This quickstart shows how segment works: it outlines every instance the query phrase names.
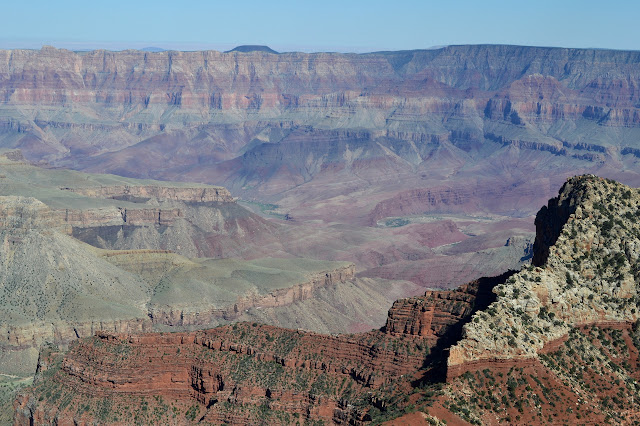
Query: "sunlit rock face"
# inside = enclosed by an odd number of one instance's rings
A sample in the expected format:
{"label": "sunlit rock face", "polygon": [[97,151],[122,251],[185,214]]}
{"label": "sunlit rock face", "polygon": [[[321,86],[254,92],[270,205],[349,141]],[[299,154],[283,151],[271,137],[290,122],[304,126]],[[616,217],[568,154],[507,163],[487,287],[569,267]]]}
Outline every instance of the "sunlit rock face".
{"label": "sunlit rock face", "polygon": [[132,176],[195,181],[224,185],[237,196],[276,200],[290,210],[294,217],[334,218],[368,224],[385,217],[429,211],[488,211],[521,215],[533,214],[552,195],[567,176],[588,172],[609,176],[628,184],[640,184],[635,163],[640,153],[638,145],[640,58],[637,52],[483,45],[455,46],[431,50],[354,54],[324,53],[273,53],[255,47],[224,53],[214,51],[194,52],[95,51],[78,53],[47,47],[40,50],[0,51],[0,144],[23,149],[27,158],[79,169]]}

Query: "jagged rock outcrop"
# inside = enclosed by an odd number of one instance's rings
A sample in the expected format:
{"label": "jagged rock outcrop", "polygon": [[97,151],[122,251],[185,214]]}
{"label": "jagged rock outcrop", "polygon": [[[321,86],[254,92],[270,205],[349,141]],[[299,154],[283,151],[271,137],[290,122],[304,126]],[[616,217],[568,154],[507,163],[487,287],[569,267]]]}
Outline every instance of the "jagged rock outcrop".
{"label": "jagged rock outcrop", "polygon": [[443,347],[459,338],[459,334],[462,326],[475,312],[484,309],[495,300],[496,296],[492,292],[494,287],[505,282],[516,271],[511,271],[494,278],[482,278],[449,291],[427,291],[425,295],[396,301],[389,311],[387,320],[384,330],[391,335],[405,335],[426,338],[431,347],[438,343]]}
{"label": "jagged rock outcrop", "polygon": [[470,368],[511,360],[533,359],[551,343],[565,337],[572,328],[587,324],[633,323],[640,318],[637,265],[640,230],[636,219],[639,213],[640,197],[637,190],[609,180],[588,175],[569,179],[561,190],[559,195],[540,211],[536,219],[537,235],[534,247],[533,264],[494,289],[498,299],[485,310],[476,314],[471,322],[465,326],[463,339],[451,348],[448,363],[449,377],[455,377]]}
{"label": "jagged rock outcrop", "polygon": [[173,226],[176,220],[184,217],[183,211],[178,208],[160,209],[162,208],[141,208],[129,209],[118,207],[113,208],[77,210],[66,210],[57,212],[59,216],[63,217],[65,222],[73,228],[76,237],[83,239],[82,237],[92,233],[100,234],[100,227],[127,226]]}

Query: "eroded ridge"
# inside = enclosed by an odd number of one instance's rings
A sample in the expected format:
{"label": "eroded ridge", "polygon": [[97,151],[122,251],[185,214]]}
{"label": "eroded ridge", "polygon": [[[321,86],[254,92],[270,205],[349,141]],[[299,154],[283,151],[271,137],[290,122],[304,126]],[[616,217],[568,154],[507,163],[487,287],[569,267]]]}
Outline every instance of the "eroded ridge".
{"label": "eroded ridge", "polygon": [[448,364],[448,376],[454,377],[464,372],[468,366],[491,360],[528,359],[537,357],[547,344],[566,337],[572,327],[594,323],[634,322],[639,318],[638,301],[638,257],[640,253],[640,225],[637,220],[640,214],[640,196],[638,190],[591,175],[570,178],[562,188],[558,197],[549,201],[549,205],[540,211],[536,219],[537,234],[533,264],[494,289],[498,299],[482,312],[477,313],[464,329],[464,339],[451,348]]}
{"label": "eroded ridge", "polygon": [[[132,335],[100,333],[80,341],[65,355],[46,349],[41,355],[36,383],[31,392],[20,395],[16,403],[16,424],[57,422],[61,424],[101,422],[126,424],[133,418],[144,423],[153,422],[179,424],[197,420],[215,423],[229,422],[239,424],[272,420],[277,423],[295,423],[295,419],[322,420],[337,423],[350,422],[356,425],[367,420],[366,405],[382,400],[381,395],[408,387],[404,376],[420,368],[429,349],[421,340],[391,336],[379,331],[353,335],[330,336],[257,324],[239,323],[210,330],[186,333]],[[109,401],[109,411],[102,411],[103,401]],[[145,403],[150,411],[140,410]]]}

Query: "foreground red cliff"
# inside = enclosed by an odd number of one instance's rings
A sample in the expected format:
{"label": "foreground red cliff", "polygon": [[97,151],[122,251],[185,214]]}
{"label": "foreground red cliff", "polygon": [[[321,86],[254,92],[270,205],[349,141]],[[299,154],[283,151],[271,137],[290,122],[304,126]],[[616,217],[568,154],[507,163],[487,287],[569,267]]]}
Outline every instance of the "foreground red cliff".
{"label": "foreground red cliff", "polygon": [[[218,423],[227,422],[237,424],[259,422],[292,423],[297,419],[359,424],[367,420],[367,412],[357,407],[376,400],[377,396],[396,386],[406,387],[402,377],[415,371],[422,365],[427,347],[412,339],[392,338],[380,332],[333,337],[248,323],[193,333],[129,335],[98,334],[95,338],[82,340],[65,357],[50,351],[43,352],[34,391],[61,393],[62,405],[56,406],[41,402],[26,393],[18,397],[16,424],[42,423],[73,424],[88,424],[94,421],[125,424],[134,416],[144,423],[167,423],[182,424],[197,421]],[[144,399],[151,410],[145,414],[136,407]],[[110,411],[101,413],[99,406],[105,400],[110,401]],[[80,405],[92,408],[77,412]]]}
{"label": "foreground red cliff", "polygon": [[[144,423],[186,424],[195,421],[240,424],[262,422],[285,424],[297,421],[323,421],[336,424],[361,424],[369,422],[383,411],[397,408],[393,402],[412,390],[412,382],[421,380],[421,371],[440,338],[446,339],[459,333],[459,325],[480,307],[487,304],[486,300],[476,300],[479,294],[483,299],[494,284],[503,279],[482,279],[454,291],[427,292],[424,296],[400,300],[390,309],[388,323],[382,330],[358,334],[329,336],[262,325],[245,323],[192,333],[148,334],[120,334],[98,333],[94,338],[79,340],[66,355],[47,348],[41,354],[39,372],[33,390],[20,395],[16,402],[16,424],[43,423],[88,424],[94,421],[123,424],[133,416]],[[58,392],[65,395],[61,406],[38,400],[42,393]],[[101,400],[110,400],[110,413],[101,410]],[[140,411],[141,400],[147,409]],[[430,306],[425,311],[416,306]],[[77,411],[80,405],[90,408]]]}

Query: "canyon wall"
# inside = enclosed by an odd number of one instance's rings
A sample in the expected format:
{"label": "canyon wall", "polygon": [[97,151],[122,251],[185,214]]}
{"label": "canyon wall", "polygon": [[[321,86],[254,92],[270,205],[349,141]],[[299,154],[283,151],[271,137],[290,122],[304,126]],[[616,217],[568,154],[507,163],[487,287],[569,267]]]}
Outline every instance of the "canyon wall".
{"label": "canyon wall", "polygon": [[495,300],[495,295],[491,292],[496,285],[504,283],[516,271],[510,271],[497,277],[481,278],[470,283],[462,285],[455,289],[446,291],[427,291],[424,295],[395,301],[388,313],[388,317],[384,330],[392,335],[404,335],[420,337],[427,339],[432,347],[438,344],[443,347],[459,338],[462,325],[468,321],[475,312],[485,309]]}
{"label": "canyon wall", "polygon": [[185,186],[181,187],[172,187],[170,183],[166,186],[150,185],[125,185],[90,187],[81,187],[61,188],[93,198],[109,198],[122,200],[147,201],[153,198],[159,201],[180,201],[189,203],[222,202],[233,202],[233,198],[228,190],[222,187],[189,187]]}
{"label": "canyon wall", "polygon": [[[0,51],[0,146],[21,148],[28,159],[71,168],[131,176],[203,182],[225,185],[237,196],[280,202],[294,217],[333,218],[369,225],[385,217],[436,211],[485,211],[518,215],[533,214],[553,193],[566,176],[593,171],[633,184],[640,182],[634,163],[638,151],[640,58],[637,52],[481,45],[444,47],[440,49],[360,54],[237,52],[75,52],[47,47],[40,50]],[[351,182],[336,193],[335,182]],[[336,203],[328,210],[322,207],[326,199]],[[629,166],[626,170],[615,165],[621,162]],[[567,171],[557,176],[548,170]]]}
{"label": "canyon wall", "polygon": [[[91,406],[100,399],[110,399],[112,406],[106,420],[118,424],[127,423],[127,412],[133,408],[136,417],[141,414],[130,405],[141,398],[151,398],[149,402],[155,411],[156,402],[163,400],[175,407],[178,418],[170,412],[160,414],[156,421],[183,424],[189,423],[188,408],[193,407],[199,414],[190,421],[246,423],[260,421],[282,422],[293,417],[314,421],[361,424],[367,420],[366,413],[354,405],[356,401],[372,399],[382,386],[397,383],[399,378],[422,365],[425,348],[410,340],[390,338],[380,332],[332,337],[312,333],[246,323],[190,333],[130,335],[124,334],[98,333],[94,338],[81,340],[65,357],[48,348],[42,351],[35,387],[43,391],[54,382],[56,390],[64,390],[66,403],[58,408],[36,400],[35,394],[23,393],[17,397],[15,425],[56,421],[59,425],[71,422],[85,424],[100,419],[103,414],[93,409],[76,412],[75,407],[79,402]],[[247,371],[243,365],[252,365],[253,372]],[[98,358],[103,360],[99,365],[93,361]],[[264,405],[264,412],[254,410]]]}

